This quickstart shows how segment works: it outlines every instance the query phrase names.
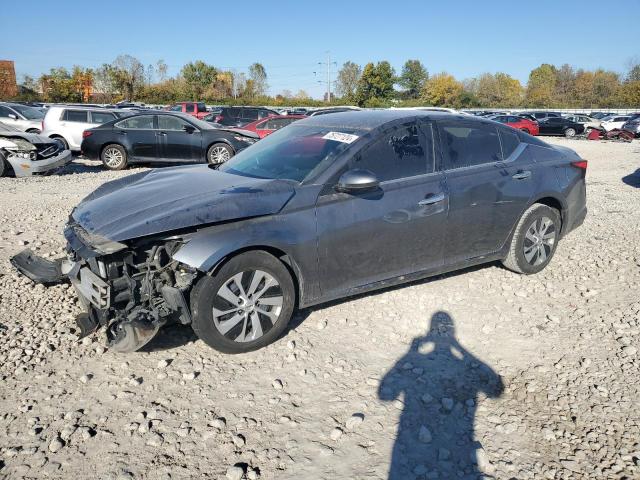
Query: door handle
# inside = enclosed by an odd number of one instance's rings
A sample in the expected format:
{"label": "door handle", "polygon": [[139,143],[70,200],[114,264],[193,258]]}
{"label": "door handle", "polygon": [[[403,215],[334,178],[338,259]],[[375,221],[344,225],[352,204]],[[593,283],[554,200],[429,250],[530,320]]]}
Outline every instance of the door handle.
{"label": "door handle", "polygon": [[118,134],[125,135],[128,133],[125,131],[118,131]]}
{"label": "door handle", "polygon": [[419,206],[425,206],[434,204],[442,201],[446,198],[444,193],[440,193],[438,194],[432,194],[420,201],[418,203]]}
{"label": "door handle", "polygon": [[157,131],[156,136],[165,136],[168,134],[165,132],[158,132]]}
{"label": "door handle", "polygon": [[531,171],[523,171],[521,170],[512,176],[513,179],[520,180],[526,179],[531,177]]}

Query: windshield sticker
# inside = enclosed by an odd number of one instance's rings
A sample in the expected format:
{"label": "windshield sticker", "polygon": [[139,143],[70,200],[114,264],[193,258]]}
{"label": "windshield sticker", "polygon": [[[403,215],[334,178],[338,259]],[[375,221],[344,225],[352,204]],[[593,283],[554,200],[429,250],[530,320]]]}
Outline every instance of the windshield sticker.
{"label": "windshield sticker", "polygon": [[360,137],[355,135],[338,132],[330,132],[325,135],[321,138],[328,140],[332,140],[344,143],[351,144]]}

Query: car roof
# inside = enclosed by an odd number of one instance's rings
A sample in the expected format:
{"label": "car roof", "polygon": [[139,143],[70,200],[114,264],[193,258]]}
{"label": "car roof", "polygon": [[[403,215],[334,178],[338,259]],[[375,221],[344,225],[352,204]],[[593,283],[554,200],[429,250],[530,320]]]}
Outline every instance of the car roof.
{"label": "car roof", "polygon": [[309,117],[294,123],[296,125],[315,126],[327,128],[346,128],[360,130],[373,130],[385,124],[398,120],[406,119],[409,120],[418,117],[428,119],[439,119],[454,118],[469,121],[476,121],[481,122],[482,120],[468,115],[445,112],[410,110],[363,110],[359,111],[349,111]]}

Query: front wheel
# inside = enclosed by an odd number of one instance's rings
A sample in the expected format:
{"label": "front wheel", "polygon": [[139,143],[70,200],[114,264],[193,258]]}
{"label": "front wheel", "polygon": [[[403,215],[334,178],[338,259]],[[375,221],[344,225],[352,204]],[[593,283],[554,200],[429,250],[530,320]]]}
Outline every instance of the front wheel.
{"label": "front wheel", "polygon": [[523,128],[520,130],[527,134],[531,134],[530,133],[529,129],[525,128]]}
{"label": "front wheel", "polygon": [[572,128],[567,128],[564,133],[565,137],[570,138],[575,137],[576,133],[576,130]]}
{"label": "front wheel", "polygon": [[101,153],[101,159],[105,167],[110,170],[121,170],[127,167],[127,154],[125,149],[121,145],[115,144],[111,144],[104,147]]}
{"label": "front wheel", "polygon": [[0,152],[0,177],[7,176],[12,172],[12,168],[8,161],[7,161],[5,156],[3,152],[1,150]]}
{"label": "front wheel", "polygon": [[554,254],[558,244],[561,225],[561,217],[557,210],[542,204],[534,204],[525,211],[516,227],[507,256],[503,261],[504,266],[515,272],[525,274],[534,274],[539,272],[547,266]]}
{"label": "front wheel", "polygon": [[203,277],[195,286],[191,294],[192,327],[197,336],[212,348],[224,353],[243,353],[259,349],[273,342],[282,334],[290,319],[295,306],[295,290],[292,277],[287,268],[281,261],[264,251],[251,251],[237,255],[224,264],[215,275]]}
{"label": "front wheel", "polygon": [[234,155],[234,153],[230,146],[224,143],[216,143],[211,145],[207,151],[207,162],[212,165],[219,165],[225,162]]}

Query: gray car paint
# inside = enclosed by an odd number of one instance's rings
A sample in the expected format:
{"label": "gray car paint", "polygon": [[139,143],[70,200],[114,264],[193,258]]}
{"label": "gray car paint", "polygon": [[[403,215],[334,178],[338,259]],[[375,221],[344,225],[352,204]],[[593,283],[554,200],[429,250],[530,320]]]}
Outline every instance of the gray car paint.
{"label": "gray car paint", "polygon": [[[432,174],[389,182],[372,191],[351,194],[335,191],[336,175],[346,168],[349,158],[364,144],[390,125],[419,118],[436,123],[440,120],[489,122],[458,115],[413,112],[385,111],[340,113],[298,121],[298,125],[328,126],[334,128],[357,128],[369,132],[322,173],[303,183],[248,178],[210,170],[206,166],[182,167],[135,175],[106,185],[87,198],[74,212],[74,219],[87,230],[118,241],[191,227],[191,231],[184,234],[185,244],[173,255],[174,259],[205,272],[213,272],[224,259],[238,251],[250,248],[266,249],[283,258],[297,276],[299,287],[299,306],[305,306],[379,287],[505,257],[514,226],[528,206],[541,199],[559,207],[562,212],[564,234],[580,223],[586,213],[584,171],[570,166],[570,162],[580,158],[572,151],[553,147],[519,132],[523,144],[507,160],[454,171],[443,171],[438,151],[436,171]],[[442,195],[442,200],[423,208],[417,203],[431,195]],[[514,178],[520,171],[530,171],[531,175],[523,179]]]}
{"label": "gray car paint", "polygon": [[192,166],[158,169],[109,182],[88,196],[73,212],[72,217],[88,232],[116,241],[127,240],[168,231],[275,213],[295,194],[294,181],[255,179],[216,171],[205,165]]}

